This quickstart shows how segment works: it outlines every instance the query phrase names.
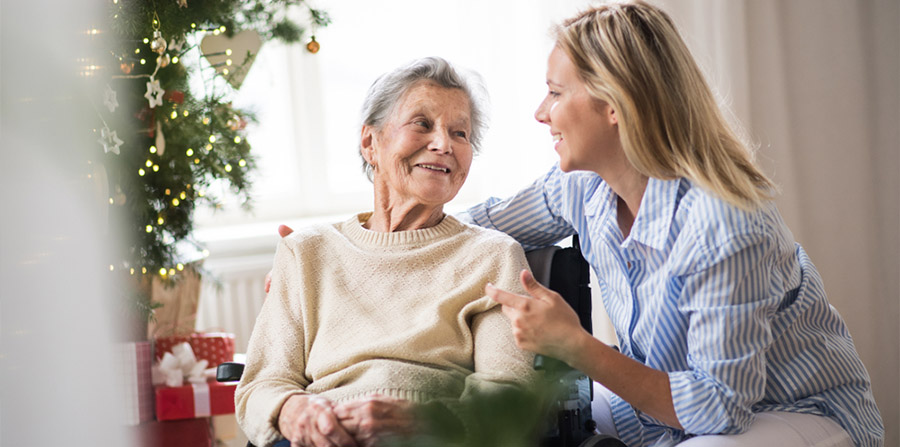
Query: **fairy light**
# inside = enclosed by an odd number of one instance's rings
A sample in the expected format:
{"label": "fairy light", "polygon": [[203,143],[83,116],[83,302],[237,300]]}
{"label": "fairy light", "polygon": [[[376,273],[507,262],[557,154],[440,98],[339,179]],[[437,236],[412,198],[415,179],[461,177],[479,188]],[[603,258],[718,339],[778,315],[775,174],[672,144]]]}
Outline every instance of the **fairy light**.
{"label": "fairy light", "polygon": [[134,52],[135,54],[139,54],[140,52],[140,48],[136,48]]}
{"label": "fairy light", "polygon": [[139,176],[144,176],[146,173],[144,169],[142,168],[141,167],[138,171]]}
{"label": "fairy light", "polygon": [[202,191],[198,191],[198,196],[202,198],[205,197],[205,193]]}
{"label": "fairy light", "polygon": [[232,54],[232,50],[229,48],[228,47],[225,51],[225,53],[227,56],[231,56]]}
{"label": "fairy light", "polygon": [[158,172],[160,168],[159,165],[153,165],[152,169],[154,172]]}
{"label": "fairy light", "polygon": [[148,159],[145,163],[146,167],[150,167],[154,165],[153,164],[152,160]]}
{"label": "fairy light", "polygon": [[162,267],[164,268],[160,268],[159,273],[161,276],[165,276],[167,275],[167,271],[166,268]]}
{"label": "fairy light", "polygon": [[189,157],[193,156],[194,152],[192,148],[188,148],[186,152],[186,155]]}
{"label": "fairy light", "polygon": [[229,174],[232,170],[232,166],[230,164],[226,164],[224,168],[226,172],[229,172]]}
{"label": "fairy light", "polygon": [[230,59],[226,59],[226,64],[227,66],[231,66],[233,63],[232,59],[228,58]]}
{"label": "fairy light", "polygon": [[182,191],[179,196],[181,200],[186,200],[186,193],[183,191]]}
{"label": "fairy light", "polygon": [[238,163],[240,167],[245,167],[246,165],[246,161],[244,159],[240,159]]}
{"label": "fairy light", "polygon": [[223,25],[221,26],[220,26],[219,30],[224,33],[226,31],[226,27]]}
{"label": "fairy light", "polygon": [[171,195],[171,190],[168,188],[166,188],[164,192],[165,195]]}
{"label": "fairy light", "polygon": [[147,225],[145,228],[146,233],[152,233],[153,231],[153,226],[151,225]]}
{"label": "fairy light", "polygon": [[173,120],[177,118],[178,116],[178,115],[177,111],[173,110],[171,113],[170,118]]}
{"label": "fairy light", "polygon": [[146,274],[147,273],[147,269],[146,267],[142,267],[141,270],[142,270],[142,274]]}
{"label": "fairy light", "polygon": [[227,69],[223,69],[223,73],[224,75],[228,75],[229,74],[229,70],[226,68]]}
{"label": "fairy light", "polygon": [[144,44],[148,44],[149,42],[149,38],[145,37],[144,39],[143,37],[143,42]]}
{"label": "fairy light", "polygon": [[171,202],[173,206],[178,207],[180,203],[180,200],[177,198],[173,198]]}
{"label": "fairy light", "polygon": [[196,29],[197,26],[196,23],[191,23],[191,25],[190,25],[192,29]]}
{"label": "fairy light", "polygon": [[135,274],[135,270],[134,268],[130,268],[130,274],[133,275]]}
{"label": "fairy light", "polygon": [[175,275],[175,269],[170,268],[168,271],[168,273],[171,277],[171,275]]}
{"label": "fairy light", "polygon": [[142,58],[141,57],[140,62],[141,65],[145,65],[146,63],[146,59]]}
{"label": "fairy light", "polygon": [[114,204],[114,200],[111,196],[109,199],[109,204],[112,205]]}
{"label": "fairy light", "polygon": [[210,144],[207,144],[205,147],[206,151],[208,152],[212,150],[213,148],[214,147]]}
{"label": "fairy light", "polygon": [[109,269],[111,272],[115,270],[115,269],[114,265],[110,264],[109,267]]}
{"label": "fairy light", "polygon": [[178,271],[183,271],[184,269],[184,265],[182,263],[178,263],[176,267]]}
{"label": "fairy light", "polygon": [[184,117],[188,117],[189,115],[189,111],[184,109],[183,114]]}
{"label": "fairy light", "polygon": [[214,31],[213,29],[213,33],[216,37],[217,36],[221,33],[219,30],[219,29],[215,29]]}
{"label": "fairy light", "polygon": [[164,221],[163,217],[159,217],[157,220],[157,224],[161,226],[162,225],[163,225],[165,221]]}
{"label": "fairy light", "polygon": [[236,136],[234,139],[234,142],[237,144],[241,143],[242,140],[240,136]]}
{"label": "fairy light", "polygon": [[209,142],[211,143],[215,143],[216,141],[216,139],[215,135],[210,135],[209,138]]}
{"label": "fairy light", "polygon": [[[178,56],[174,56],[171,61],[173,64],[177,64],[179,62],[179,58]],[[186,113],[185,116],[187,116]]]}
{"label": "fairy light", "polygon": [[204,117],[202,120],[202,123],[205,125],[209,125],[210,123],[210,119],[208,117]]}
{"label": "fairy light", "polygon": [[153,154],[157,153],[157,148],[154,146],[150,146],[149,151],[152,155]]}
{"label": "fairy light", "polygon": [[197,158],[195,158],[194,161],[195,164],[199,164],[200,162],[201,161]]}

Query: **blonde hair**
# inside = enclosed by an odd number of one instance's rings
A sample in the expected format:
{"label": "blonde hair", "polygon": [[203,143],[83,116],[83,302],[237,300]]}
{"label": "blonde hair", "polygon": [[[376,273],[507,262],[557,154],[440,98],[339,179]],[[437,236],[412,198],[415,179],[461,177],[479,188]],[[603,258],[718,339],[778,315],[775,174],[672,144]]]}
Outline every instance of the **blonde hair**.
{"label": "blonde hair", "polygon": [[594,98],[607,102],[617,114],[620,138],[627,159],[641,174],[662,179],[687,178],[733,205],[750,210],[771,199],[777,188],[756,165],[749,147],[739,139],[724,117],[712,92],[674,24],[665,12],[640,0],[626,2],[607,4],[586,11],[566,21],[555,30],[557,44],[574,63],[588,91]]}

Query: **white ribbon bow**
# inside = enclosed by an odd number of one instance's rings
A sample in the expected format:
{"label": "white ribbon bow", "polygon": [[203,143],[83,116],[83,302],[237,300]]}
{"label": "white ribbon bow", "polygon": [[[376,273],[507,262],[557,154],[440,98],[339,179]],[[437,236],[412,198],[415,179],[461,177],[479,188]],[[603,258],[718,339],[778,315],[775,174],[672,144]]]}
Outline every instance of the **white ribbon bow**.
{"label": "white ribbon bow", "polygon": [[171,353],[166,352],[158,364],[154,365],[152,369],[152,381],[155,386],[164,383],[168,386],[172,387],[181,386],[185,380],[194,384],[205,384],[207,380],[207,360],[197,360],[189,343],[185,342],[173,346]]}

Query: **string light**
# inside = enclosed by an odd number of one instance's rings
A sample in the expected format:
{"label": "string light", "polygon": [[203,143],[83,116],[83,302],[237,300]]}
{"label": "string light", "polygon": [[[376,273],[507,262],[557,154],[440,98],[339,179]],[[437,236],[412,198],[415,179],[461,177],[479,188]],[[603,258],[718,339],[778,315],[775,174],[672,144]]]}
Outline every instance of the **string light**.
{"label": "string light", "polygon": [[130,274],[133,275],[135,274],[135,270],[134,268],[130,268]]}
{"label": "string light", "polygon": [[211,143],[215,143],[216,141],[216,139],[215,135],[210,135],[209,138],[209,142]]}
{"label": "string light", "polygon": [[183,112],[183,116],[188,118],[189,114],[188,110],[184,110]]}
{"label": "string light", "polygon": [[151,154],[155,154],[157,152],[157,148],[154,146],[150,146],[149,151]]}
{"label": "string light", "polygon": [[141,65],[145,65],[146,63],[146,59],[142,58],[141,57],[140,62]]}
{"label": "string light", "polygon": [[194,152],[192,148],[188,148],[186,152],[186,155],[189,157],[193,156]]}
{"label": "string light", "polygon": [[178,205],[179,207],[180,202],[178,198],[173,198],[172,201],[172,205],[177,207]]}
{"label": "string light", "polygon": [[175,270],[170,268],[168,271],[169,276],[170,275],[174,275],[175,274]]}
{"label": "string light", "polygon": [[237,145],[238,144],[242,141],[240,136],[236,136],[234,139],[234,141]]}
{"label": "string light", "polygon": [[142,274],[146,274],[147,273],[147,269],[146,267],[142,267]]}
{"label": "string light", "polygon": [[[177,64],[179,61],[179,60],[178,56],[174,56],[173,58],[172,56],[172,62],[173,64]],[[186,113],[185,111],[185,116],[187,116]]]}
{"label": "string light", "polygon": [[182,263],[178,263],[176,267],[178,271],[183,271],[184,269],[184,265]]}
{"label": "string light", "polygon": [[172,120],[176,119],[178,116],[178,115],[177,111],[173,110],[170,116]]}
{"label": "string light", "polygon": [[164,192],[166,196],[167,195],[171,195],[171,190],[168,188],[166,188]]}
{"label": "string light", "polygon": [[137,54],[141,53],[140,52],[140,48],[136,48],[134,53]]}
{"label": "string light", "polygon": [[201,161],[197,158],[195,158],[194,161],[195,164],[199,164],[200,162]]}
{"label": "string light", "polygon": [[232,54],[232,50],[229,48],[228,47],[225,51],[225,53],[227,56],[231,56]]}
{"label": "string light", "polygon": [[143,168],[140,168],[138,171],[139,176],[144,176],[146,172],[145,171]]}
{"label": "string light", "polygon": [[159,217],[157,220],[158,225],[163,225],[165,221],[164,221],[163,217]]}
{"label": "string light", "polygon": [[161,276],[166,276],[167,274],[167,270],[163,267],[164,268],[160,268],[159,272]]}
{"label": "string light", "polygon": [[238,163],[240,167],[245,167],[246,165],[246,161],[244,159],[240,159]]}
{"label": "string light", "polygon": [[144,44],[148,44],[149,42],[149,38],[145,38],[147,37],[143,38],[143,42]]}
{"label": "string light", "polygon": [[211,120],[207,117],[205,117],[202,119],[202,123],[205,125],[209,125],[210,121]]}
{"label": "string light", "polygon": [[150,167],[153,166],[153,162],[149,159],[145,162],[146,167]]}
{"label": "string light", "polygon": [[226,164],[224,168],[226,172],[229,172],[229,174],[232,170],[232,166],[230,164]]}
{"label": "string light", "polygon": [[114,200],[111,196],[109,199],[109,204],[112,205],[114,204]]}
{"label": "string light", "polygon": [[159,165],[153,165],[152,169],[154,172],[158,172],[160,168]]}
{"label": "string light", "polygon": [[146,233],[152,233],[153,229],[153,226],[151,225],[147,225],[145,228]]}
{"label": "string light", "polygon": [[183,191],[182,191],[179,196],[181,199],[182,200],[186,200],[186,193]]}
{"label": "string light", "polygon": [[110,264],[112,265],[109,265],[109,269],[111,272],[114,271],[115,268],[114,265]]}

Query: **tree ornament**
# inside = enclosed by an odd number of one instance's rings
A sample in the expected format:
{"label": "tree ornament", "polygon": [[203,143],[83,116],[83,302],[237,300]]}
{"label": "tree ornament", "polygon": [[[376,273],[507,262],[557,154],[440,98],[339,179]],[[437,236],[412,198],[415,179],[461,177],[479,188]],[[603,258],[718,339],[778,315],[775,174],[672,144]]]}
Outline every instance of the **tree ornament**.
{"label": "tree ornament", "polygon": [[97,141],[104,147],[104,153],[112,152],[117,155],[119,155],[120,151],[119,147],[123,144],[122,140],[118,138],[116,132],[109,129],[105,124],[101,131],[101,138]]}
{"label": "tree ornament", "polygon": [[155,132],[155,145],[158,155],[161,156],[165,153],[166,143],[163,133],[160,121],[156,121]]}
{"label": "tree ornament", "polygon": [[253,30],[246,30],[229,37],[222,34],[217,35],[207,34],[201,42],[200,48],[203,55],[216,70],[219,74],[223,75],[227,82],[235,89],[239,89],[262,44],[259,34]]}
{"label": "tree ornament", "polygon": [[318,52],[320,48],[320,44],[316,41],[314,34],[311,38],[310,42],[306,45],[307,50],[311,53],[314,54]]}
{"label": "tree ornament", "polygon": [[133,62],[129,63],[123,62],[120,65],[120,69],[123,73],[127,75],[131,73],[134,67],[134,63]]}
{"label": "tree ornament", "polygon": [[158,54],[162,54],[166,50],[167,46],[166,40],[162,36],[161,32],[158,30],[153,30],[153,37],[150,43],[150,49]]}
{"label": "tree ornament", "polygon": [[150,108],[154,108],[157,106],[162,105],[164,90],[160,86],[160,81],[151,77],[151,81],[146,83],[147,90],[144,96],[148,100]]}
{"label": "tree ornament", "polygon": [[157,59],[157,63],[160,68],[164,68],[170,63],[171,59],[168,53],[161,55]]}
{"label": "tree ornament", "polygon": [[116,92],[107,84],[104,93],[104,104],[109,110],[111,114],[114,110],[118,107],[117,96]]}

